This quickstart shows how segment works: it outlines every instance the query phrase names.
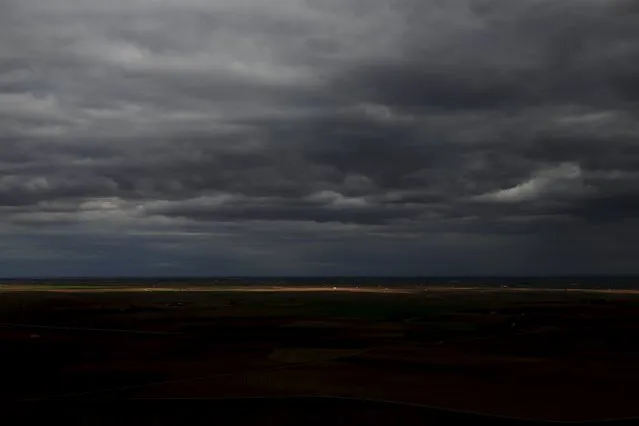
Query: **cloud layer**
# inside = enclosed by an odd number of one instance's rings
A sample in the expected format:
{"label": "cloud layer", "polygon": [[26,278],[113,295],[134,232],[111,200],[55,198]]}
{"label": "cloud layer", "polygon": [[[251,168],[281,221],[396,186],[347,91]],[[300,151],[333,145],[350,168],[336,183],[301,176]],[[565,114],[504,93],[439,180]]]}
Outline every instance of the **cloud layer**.
{"label": "cloud layer", "polygon": [[639,82],[639,8],[634,0],[449,0],[124,0],[0,0],[0,275],[449,274],[520,274],[639,273],[633,250],[639,231]]}

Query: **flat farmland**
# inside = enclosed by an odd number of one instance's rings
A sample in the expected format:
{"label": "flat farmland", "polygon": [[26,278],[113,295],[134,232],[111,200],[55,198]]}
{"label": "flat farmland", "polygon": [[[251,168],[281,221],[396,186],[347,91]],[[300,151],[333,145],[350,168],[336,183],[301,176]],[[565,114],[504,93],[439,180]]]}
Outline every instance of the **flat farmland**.
{"label": "flat farmland", "polygon": [[490,415],[542,420],[598,420],[639,416],[632,390],[639,379],[639,297],[633,292],[571,290],[567,291],[432,287],[406,288],[260,287],[253,286],[191,287],[177,283],[155,287],[68,285],[57,283],[47,285],[3,286],[0,295],[0,375],[0,392],[3,399],[25,402],[101,401],[106,400],[315,396],[348,398],[407,403]]}

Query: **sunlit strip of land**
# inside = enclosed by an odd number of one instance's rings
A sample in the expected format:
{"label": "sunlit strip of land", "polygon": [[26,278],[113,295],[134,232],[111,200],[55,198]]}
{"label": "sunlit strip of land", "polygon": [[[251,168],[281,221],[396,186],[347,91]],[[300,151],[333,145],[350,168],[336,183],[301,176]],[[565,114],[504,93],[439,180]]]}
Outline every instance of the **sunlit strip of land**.
{"label": "sunlit strip of land", "polygon": [[162,286],[116,285],[105,286],[101,285],[53,283],[49,284],[0,284],[0,292],[42,292],[65,293],[113,293],[172,292],[218,292],[261,293],[275,292],[290,293],[319,293],[328,292],[361,293],[412,294],[420,294],[432,292],[439,293],[455,293],[459,292],[476,293],[533,292],[615,294],[622,295],[639,295],[639,289],[590,289],[575,287],[550,289],[529,287],[523,288],[519,287],[437,286],[395,287],[391,285],[383,287],[377,286],[292,286],[267,286],[241,285],[225,286],[221,285],[199,286],[161,285]]}

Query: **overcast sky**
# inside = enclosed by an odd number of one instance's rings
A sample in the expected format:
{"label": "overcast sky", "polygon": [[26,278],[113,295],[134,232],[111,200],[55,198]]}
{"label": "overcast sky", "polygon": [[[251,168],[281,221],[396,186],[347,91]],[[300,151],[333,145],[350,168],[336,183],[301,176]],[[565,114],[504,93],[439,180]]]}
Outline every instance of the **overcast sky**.
{"label": "overcast sky", "polygon": [[436,275],[619,274],[639,272],[639,1],[627,0],[0,0],[0,276],[101,275]]}

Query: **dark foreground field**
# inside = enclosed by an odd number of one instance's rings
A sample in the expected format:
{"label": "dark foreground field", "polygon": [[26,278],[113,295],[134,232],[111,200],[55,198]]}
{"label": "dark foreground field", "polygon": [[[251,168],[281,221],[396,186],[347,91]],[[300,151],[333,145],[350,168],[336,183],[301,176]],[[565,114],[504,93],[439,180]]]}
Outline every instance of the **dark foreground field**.
{"label": "dark foreground field", "polygon": [[[193,417],[209,418],[209,424],[229,415],[244,424],[366,424],[400,424],[477,423],[475,416],[433,408],[533,420],[585,421],[639,417],[636,387],[639,382],[639,298],[635,294],[608,292],[454,289],[421,289],[245,288],[208,289],[167,286],[161,288],[113,287],[90,290],[81,286],[22,287],[5,285],[0,294],[0,396],[11,405],[7,419],[20,422],[48,413],[71,424],[200,424]],[[135,407],[124,421],[124,399]],[[492,419],[492,424],[514,421]]]}

